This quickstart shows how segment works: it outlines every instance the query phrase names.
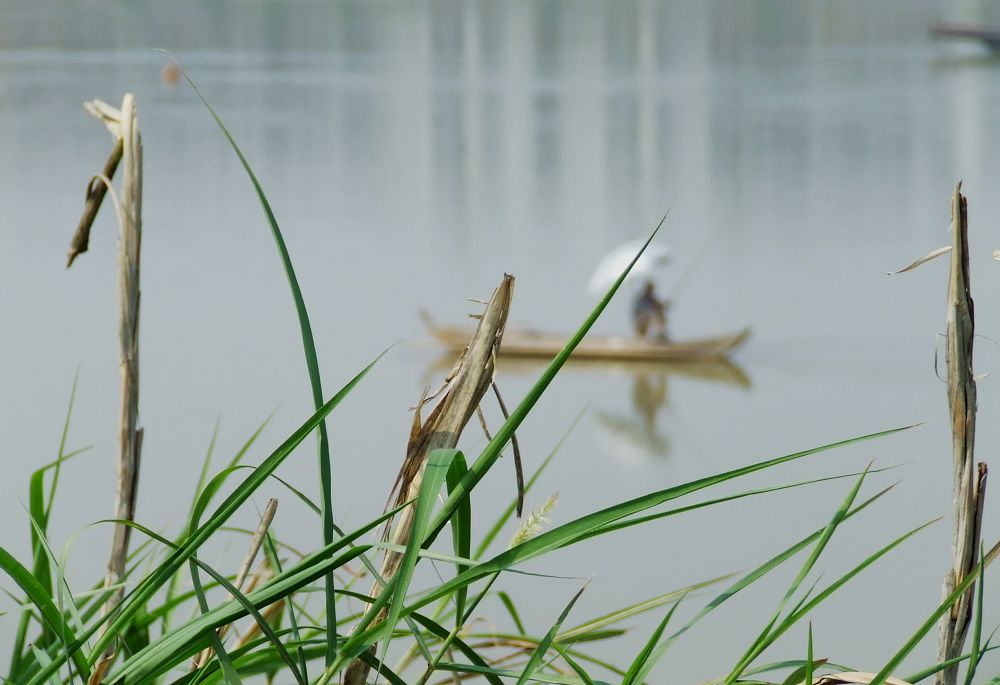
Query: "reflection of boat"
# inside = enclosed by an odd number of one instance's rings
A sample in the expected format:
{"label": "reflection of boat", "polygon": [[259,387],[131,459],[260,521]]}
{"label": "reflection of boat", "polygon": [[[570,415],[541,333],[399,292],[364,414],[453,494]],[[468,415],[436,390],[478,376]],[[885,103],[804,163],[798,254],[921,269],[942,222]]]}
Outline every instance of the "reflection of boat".
{"label": "reflection of boat", "polygon": [[1000,27],[965,24],[936,24],[930,28],[932,36],[947,38],[961,38],[982,41],[991,51],[1000,51]]}
{"label": "reflection of boat", "polygon": [[[723,359],[749,337],[750,329],[746,328],[734,334],[679,341],[662,342],[628,337],[611,337],[587,336],[578,346],[573,353],[572,359],[580,359],[615,361],[671,361],[716,360]],[[499,351],[502,356],[535,357],[553,358],[565,345],[568,340],[563,336],[531,330],[507,328]],[[442,326],[433,322],[427,314],[423,312],[422,317],[435,339],[456,352],[463,350],[468,343],[470,332],[467,328],[459,326]]]}
{"label": "reflection of boat", "polygon": [[[609,373],[633,376],[644,374],[661,374],[668,377],[681,378],[735,386],[747,389],[751,387],[752,381],[743,368],[727,358],[702,359],[687,361],[666,361],[662,362],[640,361],[601,360],[588,358],[578,359],[573,356],[566,363],[566,367],[578,372],[593,371],[599,373]],[[505,373],[538,375],[539,369],[547,360],[540,357],[517,357],[507,356],[498,360],[498,369]],[[454,365],[454,355],[449,353],[435,361],[434,368],[438,371],[446,371]]]}

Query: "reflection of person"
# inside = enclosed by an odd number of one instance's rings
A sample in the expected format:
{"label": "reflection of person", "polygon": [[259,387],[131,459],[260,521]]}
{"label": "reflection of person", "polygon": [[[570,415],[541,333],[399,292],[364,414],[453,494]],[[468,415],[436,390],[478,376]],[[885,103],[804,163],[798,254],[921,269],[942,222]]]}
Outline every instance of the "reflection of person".
{"label": "reflection of person", "polygon": [[641,338],[645,338],[651,331],[657,340],[666,340],[666,314],[669,303],[658,298],[655,293],[655,286],[652,280],[647,280],[642,291],[633,306],[633,323],[636,334]]}
{"label": "reflection of person", "polygon": [[632,398],[634,409],[642,420],[644,428],[652,444],[656,435],[656,418],[659,411],[667,402],[667,381],[665,373],[652,373],[638,372],[634,377],[632,388]]}

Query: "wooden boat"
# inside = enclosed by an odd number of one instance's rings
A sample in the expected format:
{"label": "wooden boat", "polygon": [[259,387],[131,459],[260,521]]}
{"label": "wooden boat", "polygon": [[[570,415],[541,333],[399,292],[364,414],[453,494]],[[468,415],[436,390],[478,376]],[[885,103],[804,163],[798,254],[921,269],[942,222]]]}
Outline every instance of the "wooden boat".
{"label": "wooden boat", "polygon": [[994,27],[966,24],[936,24],[930,28],[932,36],[943,38],[960,38],[977,40],[983,43],[992,51],[1000,51],[1000,27]]}
{"label": "wooden boat", "polygon": [[[609,336],[586,336],[573,353],[572,359],[580,360],[631,361],[686,361],[723,359],[747,340],[750,334],[750,328],[745,328],[733,334],[677,341],[673,340],[664,342],[631,337]],[[499,352],[501,356],[533,358],[552,358],[566,345],[567,337],[526,329],[508,328],[504,333]],[[426,313],[421,314],[433,337],[439,342],[454,351],[464,350],[473,334],[470,328],[459,326],[444,326],[434,323]]]}

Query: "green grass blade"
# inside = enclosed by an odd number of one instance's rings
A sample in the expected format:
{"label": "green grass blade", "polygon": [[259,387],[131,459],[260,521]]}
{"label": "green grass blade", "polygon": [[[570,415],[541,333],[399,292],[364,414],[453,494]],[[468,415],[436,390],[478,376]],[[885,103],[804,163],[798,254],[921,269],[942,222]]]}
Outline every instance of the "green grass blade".
{"label": "green grass blade", "polygon": [[[100,654],[110,643],[115,633],[123,629],[156,591],[163,586],[178,569],[239,507],[319,424],[358,384],[383,355],[378,356],[303,424],[251,473],[217,509],[207,521],[190,535],[178,549],[161,562],[159,566],[132,591],[103,637],[99,639],[93,650],[93,658]],[[30,684],[36,685],[49,675],[44,668]],[[99,623],[90,628],[84,638],[95,632],[101,627]],[[54,658],[53,664],[58,667],[62,661]]]}
{"label": "green grass blade", "polygon": [[[291,595],[331,571],[351,562],[370,549],[370,544],[344,550],[360,537],[369,533],[411,503],[407,501],[331,544],[318,550],[271,580],[247,596],[254,607],[259,609]],[[177,627],[128,659],[107,675],[106,680],[113,683],[124,677],[129,682],[135,682],[156,674],[176,663],[177,655],[183,653],[185,647],[209,631],[247,615],[246,608],[234,602],[228,602]]]}
{"label": "green grass blade", "polygon": [[[707,507],[734,501],[745,498],[787,490],[846,478],[857,477],[860,473],[850,473],[812,479],[753,489],[717,498],[706,500],[663,512],[642,516],[636,516],[607,524],[581,537],[580,540],[607,534],[631,527]],[[876,473],[881,470],[875,470],[868,473]]]}
{"label": "green grass blade", "polygon": [[937,622],[978,578],[981,569],[977,568],[974,572],[969,574],[924,622],[904,645],[901,649],[897,651],[871,681],[868,685],[882,685],[905,658],[912,652],[927,633],[935,626]]}
{"label": "green grass blade", "polygon": [[[52,661],[48,654],[38,647],[34,645],[31,645],[31,651],[37,662],[44,667],[50,665]],[[55,673],[53,673],[49,680],[49,685],[61,685],[59,679]]]}
{"label": "green grass blade", "polygon": [[[68,651],[76,641],[76,637],[53,602],[51,596],[33,575],[4,548],[0,547],[0,569],[8,575],[20,588],[34,605],[54,635],[61,637]],[[82,653],[77,649],[70,654],[77,670],[85,680],[89,678],[90,672],[89,664]],[[65,661],[65,655],[60,659],[54,659],[42,669],[50,671],[41,677],[41,681],[47,680]]]}
{"label": "green grass blade", "polygon": [[984,587],[985,553],[982,543],[980,542],[980,555],[978,589],[976,596],[975,612],[974,617],[971,652],[964,685],[972,685],[973,679],[982,657],[982,622]]}
{"label": "green grass blade", "polygon": [[[45,549],[45,539],[48,518],[44,492],[44,469],[34,471],[29,482],[29,513],[30,535],[33,561],[32,566],[32,574],[49,595],[53,595],[52,577],[48,554]],[[47,644],[52,637],[47,626],[43,624],[40,644]]]}
{"label": "green grass blade", "polygon": [[727,685],[734,682],[758,655],[777,638],[772,633],[772,628],[779,618],[785,607],[809,574],[835,532],[850,510],[864,480],[868,472],[867,468],[859,477],[827,525],[780,602],[769,621],[732,670],[726,680]]}
{"label": "green grass blade", "polygon": [[204,456],[192,499],[190,510],[193,510],[204,488],[208,477],[219,432],[220,425],[220,421],[217,419],[214,425],[209,444]]}
{"label": "green grass blade", "polygon": [[[451,524],[454,553],[458,557],[469,557],[471,548],[471,535],[472,515],[470,498],[466,495],[453,516]],[[468,469],[462,452],[455,452],[447,476],[447,486],[449,494],[460,483]],[[468,591],[467,586],[456,591],[455,602],[456,622],[460,624],[464,615]],[[460,574],[468,568],[468,564],[456,562],[456,574]]]}
{"label": "green grass blade", "polygon": [[615,624],[632,617],[677,601],[682,597],[690,593],[718,583],[732,577],[732,573],[727,575],[694,584],[687,587],[656,596],[590,620],[558,634],[557,640],[562,643],[572,641],[593,631],[599,630]]}
{"label": "green grass blade", "polygon": [[[208,481],[208,475],[218,433],[219,423],[217,420],[200,473],[188,513],[188,525],[184,530],[181,539],[188,534],[192,528],[190,522],[197,518],[194,512],[197,505],[203,496],[210,483],[214,493],[224,484],[225,478],[217,476],[213,481]],[[230,460],[223,473],[229,474],[233,472],[274,416],[273,411],[255,430]],[[182,576],[178,573],[171,577],[167,590],[167,604],[178,591]],[[169,631],[171,613],[166,611],[163,615],[161,631],[165,633]]]}
{"label": "green grass blade", "polygon": [[[297,645],[296,652],[298,659],[298,665],[304,681],[309,682],[307,663],[302,645],[302,639],[296,614],[296,608],[292,600],[292,596],[288,596],[286,606],[288,613],[291,633],[294,641]],[[264,540],[265,553],[276,574],[281,574],[283,570],[273,533],[273,524],[266,532]]]}
{"label": "green grass blade", "polygon": [[[207,564],[198,559],[196,555],[191,555],[189,563],[204,571],[252,616],[264,636],[270,641],[289,668],[298,684],[305,685],[305,681],[302,675],[270,625],[242,592],[223,575]],[[139,531],[148,537],[169,548],[177,550],[177,545],[146,527],[133,521],[118,520],[110,522],[128,526]],[[203,614],[210,612],[197,570],[192,569],[191,575]],[[221,660],[225,651],[219,642],[217,649]]]}
{"label": "green grass blade", "polygon": [[936,520],[921,525],[913,529],[884,546],[852,569],[825,588],[814,597],[784,619],[774,632],[771,642],[779,637],[821,603],[831,596],[844,585],[868,567],[910,538],[934,523]]}
{"label": "green grass blade", "polygon": [[[815,531],[811,534],[800,540],[746,574],[709,602],[693,617],[682,627],[656,648],[658,659],[676,640],[705,617],[735,595],[748,587],[796,555],[818,539],[824,533],[825,527]],[[885,495],[894,486],[890,486],[877,493],[849,511],[845,517],[845,521],[854,516]],[[746,673],[752,673],[753,669],[748,669]]]}
{"label": "green grass blade", "polygon": [[891,434],[904,428],[869,435],[779,457],[661,490],[608,507],[542,533],[474,567],[460,576],[442,585],[421,599],[414,608],[418,608],[435,598],[449,594],[460,585],[477,580],[491,573],[502,570],[589,537],[591,533],[633,514],[638,513],[685,495],[752,473],[800,458],[859,441]]}
{"label": "green grass blade", "polygon": [[[242,685],[242,681],[233,665],[231,658],[224,646],[217,631],[211,631],[209,636],[212,648],[218,660],[227,685]],[[191,577],[198,604],[203,614],[209,612],[209,605],[197,569],[197,556],[193,556],[188,560],[191,567]],[[140,530],[142,526],[129,526]],[[150,535],[154,540],[156,536]]]}
{"label": "green grass blade", "polygon": [[527,416],[562,367],[605,309],[630,271],[665,221],[665,214],[644,245],[579,328],[548,366],[524,398],[501,426],[470,468],[460,487],[450,494],[431,526],[432,531],[431,540],[443,529],[464,496],[472,491],[496,461],[516,430]]}
{"label": "green grass blade", "polygon": [[[830,449],[895,433],[911,427],[907,426],[834,443],[772,459],[668,488],[618,504],[580,518],[534,537],[484,562],[478,564],[459,576],[443,583],[420,598],[404,611],[417,610],[443,597],[451,595],[457,588],[544,554],[573,544],[590,536],[592,532],[621,519],[682,496],[745,475]],[[381,626],[363,628],[349,638],[341,648],[341,659],[346,660],[358,654],[381,636]],[[328,677],[344,665],[340,663],[328,669]]]}
{"label": "green grass blade", "polygon": [[60,440],[57,457],[54,463],[54,469],[53,478],[50,486],[45,513],[45,519],[47,523],[53,505],[55,500],[62,464],[69,456],[66,452],[66,447],[79,379],[79,368],[75,373]]}
{"label": "green grass blade", "polygon": [[[482,540],[474,553],[473,557],[479,560],[493,542],[516,511],[517,503],[516,495],[507,507],[496,520]],[[582,410],[574,419],[553,448],[526,482],[524,490],[525,496],[529,493],[536,482],[552,460],[560,450],[565,441],[574,430],[580,420],[584,415],[586,410]]]}
{"label": "green grass blade", "polygon": [[[35,532],[39,541],[40,548],[45,555],[47,565],[56,570],[56,576],[53,583],[52,589],[48,589],[50,596],[54,594],[59,613],[65,617],[68,615],[67,624],[71,626],[76,634],[83,633],[83,625],[79,608],[65,579],[65,567],[67,562],[68,552],[80,530],[73,534],[65,545],[60,559],[57,559],[49,544],[45,533],[36,527]],[[69,642],[66,635],[59,635],[61,641],[64,645]]]}
{"label": "green grass blade", "polygon": [[[210,440],[199,474],[195,487],[190,509],[193,510],[205,486],[219,432],[220,422],[218,418],[214,425]],[[166,601],[168,602],[178,593],[181,580],[181,573],[176,573],[171,578],[166,590]],[[170,612],[163,614],[162,632],[168,632],[170,628]],[[190,526],[183,531],[185,536],[190,530]]]}
{"label": "green grass blade", "polygon": [[497,595],[514,622],[516,628],[521,635],[525,635],[526,631],[515,605],[508,593],[500,591]]}
{"label": "green grass blade", "polygon": [[[32,573],[42,586],[52,593],[51,572],[47,556],[42,548],[36,528],[40,529],[43,536],[47,531],[47,526],[56,494],[62,463],[71,456],[65,452],[79,378],[79,369],[74,376],[71,392],[60,439],[56,461],[34,471],[29,482],[29,512],[36,525],[32,526],[30,530],[33,558]],[[21,615],[15,637],[9,673],[14,674],[18,671],[24,650],[31,615],[26,612]],[[44,494],[44,473],[50,469],[54,470],[47,500]],[[43,623],[40,644],[46,644],[51,638],[48,626]]]}
{"label": "green grass blade", "polygon": [[[446,479],[454,459],[461,458],[464,466],[464,458],[457,449],[436,449],[431,452],[427,459],[415,506],[411,532],[393,584],[386,588],[384,592],[393,592],[388,604],[387,631],[382,651],[383,657],[387,654],[392,632],[400,619],[408,588],[426,535],[436,499]],[[375,612],[378,603],[374,603],[368,613]]]}
{"label": "green grass blade", "polygon": [[[969,652],[936,664],[932,666],[917,672],[903,679],[906,682],[915,685],[921,681],[936,674],[952,665],[959,664],[971,658],[971,652]],[[982,655],[995,650],[1000,649],[1000,645],[996,646],[991,646],[993,638],[1000,627],[991,632],[991,634],[984,644],[981,654]]]}
{"label": "green grass blade", "polygon": [[664,617],[659,623],[644,646],[630,666],[623,681],[623,685],[642,685],[660,655],[655,654],[655,649],[675,611],[683,599],[683,594],[673,604]]}
{"label": "green grass blade", "polygon": [[[458,636],[456,631],[449,631],[431,618],[415,612],[412,617],[428,631],[446,642],[449,646],[453,644],[467,659],[477,666],[488,668],[487,662],[472,648]],[[503,681],[494,675],[484,673],[484,676],[491,685],[504,685]],[[435,660],[433,667],[437,668],[439,660]]]}
{"label": "green grass blade", "polygon": [[559,654],[563,660],[574,672],[584,685],[596,685],[588,673],[577,661],[573,659],[568,650],[564,648],[557,642],[553,642],[552,646]]}
{"label": "green grass blade", "polygon": [[812,625],[810,622],[808,629],[807,655],[807,659],[804,683],[807,685],[812,685],[814,677],[814,659]]}
{"label": "green grass blade", "polygon": [[581,595],[587,589],[585,584],[575,594],[563,610],[555,623],[546,634],[532,654],[523,670],[518,678],[517,685],[525,685],[537,669],[549,648],[564,621]]}
{"label": "green grass blade", "polygon": [[[512,678],[519,676],[519,671],[488,666],[444,662],[440,666],[441,670],[464,674]],[[548,685],[581,685],[581,680],[567,676],[544,672],[546,673],[537,673],[528,678],[526,682],[542,683]]]}
{"label": "green grass blade", "polygon": [[[254,188],[268,223],[285,272],[294,301],[315,408],[319,410],[323,405],[324,398],[315,343],[309,316],[297,277],[279,225],[261,185],[248,161],[222,120],[190,77],[181,69],[185,78],[195,91],[218,125],[242,164]],[[319,474],[322,497],[323,523],[323,537],[324,545],[330,544],[335,536],[332,506],[332,471],[328,436],[325,421],[319,423]],[[334,577],[332,573],[323,580],[325,585],[327,620],[330,626],[327,635],[327,651],[326,660],[329,664],[336,655],[336,610]]]}

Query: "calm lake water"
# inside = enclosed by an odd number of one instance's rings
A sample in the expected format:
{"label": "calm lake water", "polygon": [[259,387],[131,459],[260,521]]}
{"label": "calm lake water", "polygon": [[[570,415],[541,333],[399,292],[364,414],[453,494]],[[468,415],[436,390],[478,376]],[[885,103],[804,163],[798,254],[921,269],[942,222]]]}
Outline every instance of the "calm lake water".
{"label": "calm lake water", "polygon": [[[970,202],[973,290],[978,310],[977,372],[992,372],[1000,361],[1000,267],[989,255],[1000,243],[1000,63],[974,46],[935,42],[926,29],[934,20],[980,20],[976,3],[750,2],[496,3],[154,2],[22,3],[0,1],[0,435],[2,546],[28,555],[27,486],[31,470],[54,457],[75,372],[80,382],[68,445],[94,447],[67,466],[53,520],[53,543],[110,514],[118,389],[113,221],[104,209],[88,252],[67,272],[63,256],[81,211],[85,181],[103,165],[110,139],[80,107],[83,100],[137,94],[145,152],[141,413],[145,434],[138,517],[154,529],[179,527],[216,421],[220,465],[273,410],[277,412],[248,460],[256,464],[311,412],[311,403],[294,308],[266,223],[239,162],[190,88],[160,79],[170,48],[220,113],[254,166],[281,222],[312,316],[326,392],[331,394],[384,348],[395,346],[331,419],[337,521],[348,529],[380,512],[405,448],[412,403],[445,372],[417,313],[422,307],[442,321],[461,322],[508,272],[518,277],[512,322],[569,333],[595,305],[584,285],[600,257],[620,242],[645,236],[670,208],[662,238],[678,255],[660,281],[674,296],[672,332],[680,338],[753,326],[753,339],[733,357],[747,378],[705,380],[672,368],[573,366],[557,379],[519,433],[527,470],[539,464],[581,412],[582,418],[528,499],[529,508],[558,491],[554,524],[640,494],[773,456],[892,427],[928,421],[912,432],[823,454],[744,481],[741,488],[898,465],[869,479],[867,494],[901,478],[894,492],[841,530],[819,564],[828,583],[895,536],[950,511],[951,463],[945,390],[933,367],[945,316],[946,260],[894,278],[885,274],[946,243],[951,189],[962,178]],[[707,578],[751,568],[829,520],[851,483],[838,481],[715,507],[582,545],[528,565],[535,572],[592,579],[569,624]],[[878,670],[936,606],[949,554],[949,523],[934,525],[858,577],[813,616],[816,655],[862,670]],[[740,595],[684,637],[657,668],[656,682],[692,683],[725,672],[760,630],[798,567],[793,565]],[[503,580],[532,632],[545,632],[581,581],[512,576]],[[261,491],[282,498],[276,529],[292,545],[309,549],[320,537],[320,522],[278,486]],[[71,553],[71,577],[81,590],[100,574],[110,531],[96,526],[81,532]],[[988,461],[998,452],[999,388],[990,376],[980,383],[979,452]],[[475,515],[482,530],[513,494],[513,468],[506,459],[487,481]],[[598,649],[605,658],[627,665],[662,612],[627,622],[637,630]],[[281,475],[316,496],[315,456],[311,441],[281,468]],[[543,367],[505,364],[497,379],[509,405],[517,401]],[[804,625],[781,640],[762,660],[805,657]],[[602,333],[626,332],[629,292],[597,324]],[[932,639],[898,671],[902,677],[933,662]],[[244,541],[233,535],[206,557],[218,561],[240,556]],[[987,507],[986,542],[998,536],[997,506]],[[462,444],[475,454],[485,440],[471,428]],[[986,579],[991,630],[1000,606]],[[686,600],[680,614],[693,615],[708,595]],[[494,608],[485,626],[511,628]],[[5,615],[0,635],[10,636],[15,617]],[[253,525],[250,507],[237,523]]]}

